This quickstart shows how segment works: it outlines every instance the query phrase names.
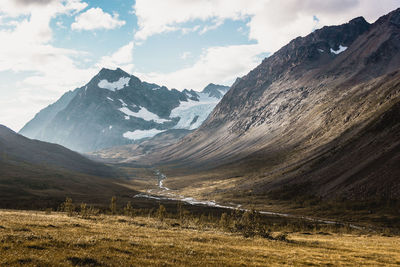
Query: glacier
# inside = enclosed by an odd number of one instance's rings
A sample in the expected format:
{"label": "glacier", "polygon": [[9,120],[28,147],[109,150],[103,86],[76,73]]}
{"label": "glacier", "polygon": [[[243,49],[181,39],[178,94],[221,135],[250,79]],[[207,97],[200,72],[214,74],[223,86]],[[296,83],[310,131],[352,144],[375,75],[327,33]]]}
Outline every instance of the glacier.
{"label": "glacier", "polygon": [[133,140],[140,140],[140,139],[152,137],[159,133],[166,131],[164,130],[151,129],[149,130],[141,130],[129,131],[124,133],[123,136],[125,138]]}
{"label": "glacier", "polygon": [[121,77],[118,81],[114,82],[111,82],[111,83],[106,80],[102,80],[98,83],[98,87],[112,91],[114,91],[122,89],[126,86],[128,86],[130,79],[130,77]]}
{"label": "glacier", "polygon": [[[197,128],[201,125],[203,121],[207,119],[208,116],[220,100],[214,97],[210,97],[204,93],[197,93],[199,96],[199,101],[190,100],[188,101],[182,101],[180,105],[172,110],[170,117],[172,118],[179,117],[180,119],[177,125],[174,126],[174,129],[185,129],[192,130]],[[197,120],[193,123],[191,122],[197,117]]]}

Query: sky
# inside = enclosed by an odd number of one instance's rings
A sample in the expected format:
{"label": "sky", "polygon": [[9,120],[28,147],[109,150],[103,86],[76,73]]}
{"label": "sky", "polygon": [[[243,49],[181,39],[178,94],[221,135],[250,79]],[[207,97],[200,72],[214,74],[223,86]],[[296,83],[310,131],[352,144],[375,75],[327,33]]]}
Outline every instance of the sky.
{"label": "sky", "polygon": [[84,85],[103,67],[114,69],[119,67],[145,81],[181,90],[186,89],[200,90],[210,83],[229,85],[238,77],[245,75],[265,58],[297,36],[304,36],[321,27],[345,23],[355,17],[362,16],[370,22],[400,6],[400,0],[194,0],[11,0],[0,0],[0,123],[17,131],[39,111],[55,101],[64,93]]}

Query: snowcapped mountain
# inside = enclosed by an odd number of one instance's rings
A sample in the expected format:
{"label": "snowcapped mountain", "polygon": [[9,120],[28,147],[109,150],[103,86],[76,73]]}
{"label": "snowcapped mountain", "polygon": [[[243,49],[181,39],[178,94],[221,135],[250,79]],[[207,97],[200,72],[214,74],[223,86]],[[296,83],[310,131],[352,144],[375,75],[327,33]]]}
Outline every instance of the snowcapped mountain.
{"label": "snowcapped mountain", "polygon": [[21,129],[20,133],[27,137],[60,144],[77,151],[84,152],[97,150],[114,146],[135,143],[170,129],[184,129],[191,130],[199,127],[230,87],[210,84],[201,92],[190,90],[180,91],[141,81],[136,77],[127,73],[120,69],[113,70],[103,69],[84,86],[64,94],[58,101],[42,110]]}

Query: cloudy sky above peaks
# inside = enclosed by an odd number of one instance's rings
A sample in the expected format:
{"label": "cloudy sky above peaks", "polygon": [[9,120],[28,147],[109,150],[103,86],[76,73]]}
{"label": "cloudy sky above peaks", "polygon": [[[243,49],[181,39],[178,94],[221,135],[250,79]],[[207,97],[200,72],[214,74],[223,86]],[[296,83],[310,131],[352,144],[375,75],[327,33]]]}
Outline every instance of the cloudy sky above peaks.
{"label": "cloudy sky above peaks", "polygon": [[275,51],[297,36],[303,36],[322,26],[344,23],[357,16],[363,16],[370,22],[400,6],[400,0],[284,0],[126,0],[0,0],[0,123],[17,131],[40,110],[56,100],[67,91],[83,85],[103,67],[112,68],[120,67],[146,81],[181,90],[185,88],[200,90],[210,82],[230,85],[236,77],[244,75],[260,63],[262,59]]}

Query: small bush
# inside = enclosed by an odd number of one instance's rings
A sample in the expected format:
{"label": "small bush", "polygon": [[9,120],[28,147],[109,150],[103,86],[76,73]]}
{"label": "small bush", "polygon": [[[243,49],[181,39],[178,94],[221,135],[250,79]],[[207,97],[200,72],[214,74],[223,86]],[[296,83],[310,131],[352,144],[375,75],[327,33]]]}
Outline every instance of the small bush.
{"label": "small bush", "polygon": [[182,222],[184,218],[183,219],[184,215],[184,210],[182,206],[182,202],[180,200],[177,205],[177,213],[178,219]]}
{"label": "small bush", "polygon": [[87,213],[89,217],[92,216],[96,216],[100,214],[100,210],[99,209],[92,206],[91,206],[87,209]]}
{"label": "small bush", "polygon": [[111,200],[110,206],[111,214],[115,215],[117,212],[117,200],[116,196],[113,196],[111,199]]}
{"label": "small bush", "polygon": [[124,213],[126,216],[130,216],[133,217],[134,215],[134,211],[132,207],[131,202],[129,201],[124,209]]}
{"label": "small bush", "polygon": [[87,218],[88,214],[87,213],[87,207],[86,203],[81,203],[80,208],[80,214],[82,217],[83,218]]}
{"label": "small bush", "polygon": [[69,217],[70,216],[74,216],[73,215],[75,208],[75,207],[73,203],[71,198],[67,197],[64,203],[61,204],[61,211],[63,211],[67,213]]}
{"label": "small bush", "polygon": [[245,211],[242,215],[241,217],[240,217],[236,215],[236,219],[234,225],[234,229],[238,232],[243,233],[241,234],[245,237],[253,237],[257,234],[258,222],[257,213],[253,210],[249,211]]}
{"label": "small bush", "polygon": [[165,218],[167,213],[166,208],[162,205],[160,205],[157,211],[157,217],[161,220],[159,221],[163,221]]}
{"label": "small bush", "polygon": [[80,213],[79,213],[82,218],[86,219],[90,219],[91,216],[95,216],[99,215],[100,211],[99,209],[92,207],[94,206],[89,206],[85,203],[81,203],[80,208]]}
{"label": "small bush", "polygon": [[[258,236],[265,238],[272,239],[274,238],[271,235],[271,230],[264,224],[262,222],[260,214],[253,209],[253,210],[243,212],[242,214],[239,210],[234,211],[232,215],[233,224],[233,228],[231,228],[231,231],[238,232],[242,234],[246,238]],[[221,216],[221,220],[226,219]],[[220,225],[225,222],[220,221]],[[229,225],[231,224],[229,221]]]}

